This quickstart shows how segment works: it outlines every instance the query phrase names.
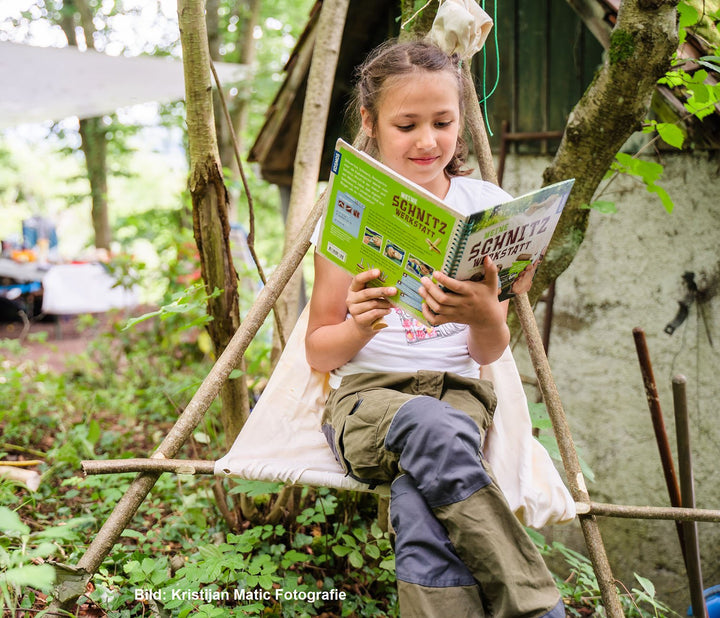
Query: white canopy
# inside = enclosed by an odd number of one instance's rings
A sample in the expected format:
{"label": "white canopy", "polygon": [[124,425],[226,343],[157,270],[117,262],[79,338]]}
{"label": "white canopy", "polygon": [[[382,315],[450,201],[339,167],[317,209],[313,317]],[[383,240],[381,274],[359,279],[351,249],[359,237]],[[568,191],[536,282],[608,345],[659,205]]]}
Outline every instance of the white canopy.
{"label": "white canopy", "polygon": [[[90,50],[82,52],[73,47],[38,47],[8,42],[0,42],[0,82],[3,92],[0,98],[0,129],[19,124],[61,120],[69,116],[90,117],[111,113],[119,108],[152,101],[163,103],[184,99],[184,82],[182,62],[176,59],[147,57],[114,57]],[[225,63],[215,63],[222,86],[242,80],[246,74],[245,65]]]}

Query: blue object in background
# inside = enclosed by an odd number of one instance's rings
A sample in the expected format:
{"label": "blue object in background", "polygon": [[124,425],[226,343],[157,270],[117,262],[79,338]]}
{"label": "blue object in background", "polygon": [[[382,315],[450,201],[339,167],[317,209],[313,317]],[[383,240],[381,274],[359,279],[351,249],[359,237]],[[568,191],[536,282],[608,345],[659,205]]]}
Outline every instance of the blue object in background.
{"label": "blue object in background", "polygon": [[[714,586],[704,590],[704,596],[706,604],[708,618],[720,618],[720,585]],[[687,614],[689,616],[693,616],[692,607],[691,605],[688,609]]]}
{"label": "blue object in background", "polygon": [[39,239],[48,239],[48,249],[53,249],[57,247],[58,242],[56,230],[54,223],[48,219],[38,216],[34,216],[22,221],[23,244],[25,248],[32,249],[36,247]]}

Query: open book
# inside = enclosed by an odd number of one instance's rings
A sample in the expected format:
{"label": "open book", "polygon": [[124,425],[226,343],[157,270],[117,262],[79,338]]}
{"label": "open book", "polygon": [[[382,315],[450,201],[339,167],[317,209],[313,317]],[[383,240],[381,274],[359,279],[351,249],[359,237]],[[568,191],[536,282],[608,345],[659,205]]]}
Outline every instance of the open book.
{"label": "open book", "polygon": [[353,275],[372,268],[381,269],[381,279],[369,285],[397,286],[398,295],[387,299],[424,322],[419,292],[420,278],[438,270],[460,280],[480,280],[484,276],[483,261],[488,254],[500,270],[500,300],[514,295],[513,286],[523,274],[522,285],[526,289],[544,255],[573,184],[573,179],[551,185],[504,203],[492,206],[464,217],[434,195],[342,140],[338,140],[331,169],[328,205],[317,246],[318,252]]}

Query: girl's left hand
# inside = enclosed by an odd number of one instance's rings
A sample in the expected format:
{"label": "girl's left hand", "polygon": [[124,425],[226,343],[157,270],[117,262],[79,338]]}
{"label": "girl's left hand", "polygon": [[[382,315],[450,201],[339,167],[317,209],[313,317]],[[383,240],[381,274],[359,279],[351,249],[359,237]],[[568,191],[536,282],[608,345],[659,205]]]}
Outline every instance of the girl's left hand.
{"label": "girl's left hand", "polygon": [[422,306],[423,314],[430,324],[434,326],[450,322],[479,326],[490,326],[505,319],[498,298],[498,269],[488,256],[484,261],[485,277],[480,282],[456,280],[436,270],[433,274],[437,284],[428,277],[422,277],[419,292],[425,301]]}

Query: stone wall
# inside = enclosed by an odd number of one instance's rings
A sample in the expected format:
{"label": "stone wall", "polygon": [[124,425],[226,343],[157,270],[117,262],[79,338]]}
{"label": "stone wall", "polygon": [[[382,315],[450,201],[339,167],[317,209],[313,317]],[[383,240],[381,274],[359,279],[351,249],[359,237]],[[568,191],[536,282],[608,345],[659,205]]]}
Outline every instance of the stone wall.
{"label": "stone wall", "polygon": [[[619,211],[611,216],[593,212],[586,239],[570,268],[558,279],[549,352],[550,362],[578,449],[597,477],[588,487],[593,500],[620,504],[668,506],[669,501],[635,350],[632,329],[639,326],[645,330],[668,434],[678,470],[671,379],[676,374],[686,375],[697,507],[720,509],[720,418],[717,403],[720,398],[720,330],[718,289],[720,278],[720,160],[716,155],[663,155],[664,175],[661,183],[675,201],[675,211],[668,215],[658,199],[632,178],[618,177],[603,198],[615,201]],[[614,574],[630,587],[637,586],[633,572],[649,578],[656,584],[658,597],[683,615],[690,601],[685,571],[673,522],[602,518],[599,522]],[[541,174],[549,159],[515,156],[506,163],[504,188],[516,196],[540,186]],[[720,584],[720,524],[700,523],[699,532],[705,587]],[[670,336],[663,329],[674,317],[685,291],[682,275],[694,271],[699,288],[707,290],[707,301],[692,306],[687,320]],[[545,530],[547,536],[584,552],[584,541],[577,523]],[[514,348],[522,374],[533,374],[522,340]],[[536,312],[540,325],[545,305],[539,302]]]}

